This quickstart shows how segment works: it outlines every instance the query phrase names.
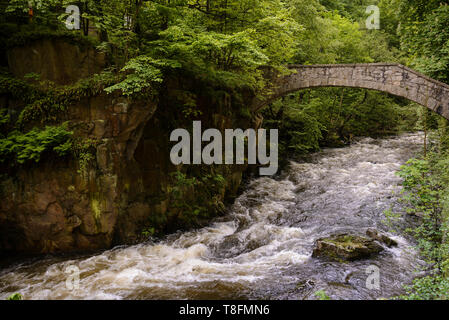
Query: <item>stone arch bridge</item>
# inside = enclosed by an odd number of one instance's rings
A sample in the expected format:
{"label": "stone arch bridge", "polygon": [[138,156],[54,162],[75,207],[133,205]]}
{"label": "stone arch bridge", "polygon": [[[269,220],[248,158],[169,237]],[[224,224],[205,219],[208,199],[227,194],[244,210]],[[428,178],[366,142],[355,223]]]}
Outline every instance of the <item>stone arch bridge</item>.
{"label": "stone arch bridge", "polygon": [[272,74],[268,76],[275,79],[272,83],[271,93],[262,98],[257,99],[253,102],[252,110],[257,111],[264,107],[264,106],[285,95],[302,89],[322,87],[346,87],[370,89],[389,93],[393,95],[402,97],[426,107],[449,120],[449,85],[428,77],[418,72],[399,64],[387,63],[372,63],[370,64],[349,64],[327,65],[290,65],[288,68],[293,71],[290,75],[279,77]]}

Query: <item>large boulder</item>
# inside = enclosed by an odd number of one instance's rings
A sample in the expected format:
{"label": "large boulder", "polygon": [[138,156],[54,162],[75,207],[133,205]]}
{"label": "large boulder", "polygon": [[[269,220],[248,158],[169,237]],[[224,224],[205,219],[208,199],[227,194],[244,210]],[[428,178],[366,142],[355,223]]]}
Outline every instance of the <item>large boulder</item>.
{"label": "large boulder", "polygon": [[336,261],[352,261],[367,258],[382,251],[383,247],[373,239],[355,235],[343,234],[321,239],[316,241],[316,246],[313,252],[313,257],[326,257]]}
{"label": "large boulder", "polygon": [[372,239],[380,242],[384,244],[389,247],[397,246],[398,244],[396,241],[383,234],[379,233],[377,230],[373,229],[368,229],[366,233],[367,236]]}

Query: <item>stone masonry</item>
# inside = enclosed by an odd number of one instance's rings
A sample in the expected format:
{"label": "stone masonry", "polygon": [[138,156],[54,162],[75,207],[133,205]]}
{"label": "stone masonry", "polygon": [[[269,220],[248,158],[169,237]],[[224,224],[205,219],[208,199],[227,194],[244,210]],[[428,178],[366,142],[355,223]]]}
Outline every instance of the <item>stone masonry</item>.
{"label": "stone masonry", "polygon": [[274,79],[272,83],[271,93],[267,95],[262,99],[256,99],[253,104],[252,110],[257,111],[269,103],[289,93],[308,88],[325,87],[346,87],[370,89],[389,93],[393,95],[402,97],[426,107],[449,120],[449,85],[430,78],[411,69],[399,64],[385,63],[373,63],[371,64],[351,64],[329,65],[290,65],[289,68],[293,73],[283,77],[271,75]]}

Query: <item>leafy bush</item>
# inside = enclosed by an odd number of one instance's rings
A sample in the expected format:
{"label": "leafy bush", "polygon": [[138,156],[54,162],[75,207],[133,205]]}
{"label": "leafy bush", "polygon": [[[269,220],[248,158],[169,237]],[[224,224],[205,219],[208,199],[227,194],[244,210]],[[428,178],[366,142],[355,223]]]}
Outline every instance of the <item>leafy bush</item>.
{"label": "leafy bush", "polygon": [[105,89],[106,92],[110,93],[116,90],[120,90],[124,95],[129,96],[136,94],[140,94],[146,91],[153,90],[149,93],[155,93],[154,89],[157,84],[163,82],[163,74],[161,70],[180,67],[180,64],[175,61],[154,59],[147,56],[140,56],[129,61],[121,71],[127,74],[124,80],[116,84]]}
{"label": "leafy bush", "polygon": [[6,299],[8,300],[22,300],[23,298],[21,294],[20,293],[17,293],[13,294]]}
{"label": "leafy bush", "polygon": [[177,171],[171,174],[173,185],[170,190],[171,200],[171,207],[179,210],[180,214],[177,219],[183,224],[189,226],[194,226],[198,224],[198,219],[205,218],[209,218],[224,208],[223,203],[219,199],[219,195],[226,182],[223,176],[219,174],[203,174],[200,178],[194,177],[190,177],[179,171]]}
{"label": "leafy bush", "polygon": [[427,261],[429,275],[414,280],[413,285],[405,287],[407,294],[399,297],[399,299],[418,300],[449,299],[449,244],[447,240],[449,221],[449,182],[449,155],[441,150],[434,150],[426,154],[426,158],[416,159],[410,159],[398,174],[403,180],[403,201],[408,204],[407,213],[419,216],[421,221],[417,227],[407,230],[412,233],[417,241],[417,247],[421,255]]}
{"label": "leafy bush", "polygon": [[433,276],[428,276],[421,278],[415,279],[412,285],[405,287],[407,294],[399,297],[400,299],[407,300],[445,300],[449,299],[449,279],[444,276],[440,275],[435,275]]}
{"label": "leafy bush", "polygon": [[52,152],[60,156],[64,156],[70,152],[72,145],[71,139],[73,132],[68,131],[68,122],[58,127],[47,126],[43,129],[35,128],[25,134],[19,131],[13,131],[5,138],[0,140],[0,162],[13,161],[13,163],[23,164],[29,161],[39,162],[43,153],[46,152]]}
{"label": "leafy bush", "polygon": [[25,100],[23,101],[27,103],[32,101],[39,96],[39,92],[28,83],[26,81],[15,78],[9,74],[2,72],[4,73],[0,73],[0,95],[6,95],[16,99]]}

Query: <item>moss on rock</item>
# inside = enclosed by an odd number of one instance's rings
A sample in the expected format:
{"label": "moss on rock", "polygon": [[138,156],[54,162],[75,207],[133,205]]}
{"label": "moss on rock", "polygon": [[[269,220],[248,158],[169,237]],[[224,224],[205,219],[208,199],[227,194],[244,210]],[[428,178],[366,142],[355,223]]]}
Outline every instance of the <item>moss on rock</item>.
{"label": "moss on rock", "polygon": [[369,238],[366,238],[361,236],[345,234],[341,234],[327,238],[318,239],[312,257],[326,257],[336,261],[353,261],[367,258],[382,251],[383,247],[374,240]]}

